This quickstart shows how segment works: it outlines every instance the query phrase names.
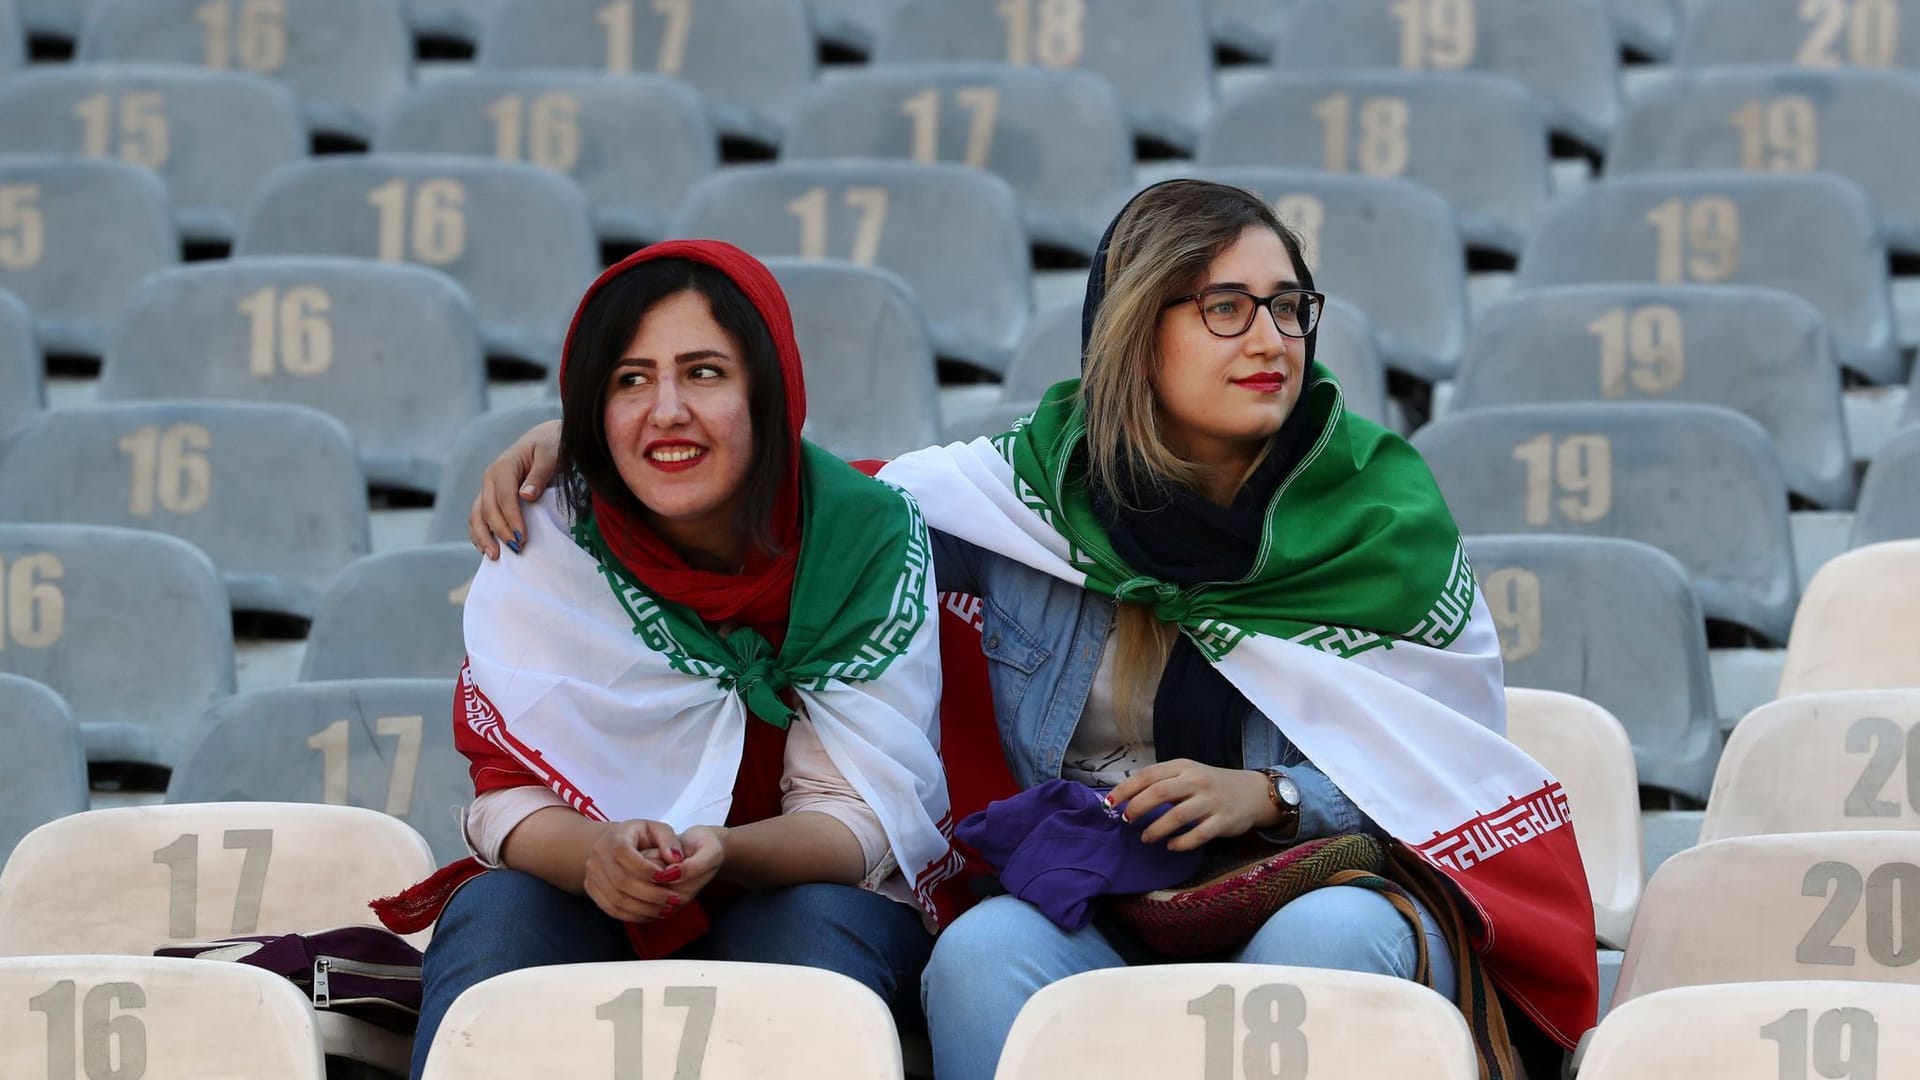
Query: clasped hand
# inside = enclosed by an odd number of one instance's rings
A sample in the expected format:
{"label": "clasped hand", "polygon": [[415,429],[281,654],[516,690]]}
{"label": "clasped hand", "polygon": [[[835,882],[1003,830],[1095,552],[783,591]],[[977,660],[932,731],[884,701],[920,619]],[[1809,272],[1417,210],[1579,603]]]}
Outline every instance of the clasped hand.
{"label": "clasped hand", "polygon": [[1169,807],[1142,832],[1143,842],[1167,841],[1169,851],[1192,851],[1212,840],[1237,837],[1255,829],[1279,825],[1279,817],[1267,792],[1270,781],[1264,774],[1254,771],[1213,767],[1188,759],[1175,759],[1139,769],[1109,792],[1108,803],[1123,808],[1123,817],[1137,822],[1162,805]]}
{"label": "clasped hand", "polygon": [[678,835],[663,822],[643,820],[606,823],[589,849],[584,882],[586,894],[609,916],[628,922],[654,922],[672,915],[710,883],[725,862],[725,829],[699,825]]}

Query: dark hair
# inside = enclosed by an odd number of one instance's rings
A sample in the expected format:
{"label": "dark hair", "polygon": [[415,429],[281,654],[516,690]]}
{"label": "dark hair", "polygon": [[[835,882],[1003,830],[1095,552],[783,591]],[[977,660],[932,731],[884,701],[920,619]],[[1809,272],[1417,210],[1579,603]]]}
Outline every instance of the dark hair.
{"label": "dark hair", "polygon": [[747,377],[755,465],[748,474],[734,525],[749,542],[772,554],[778,547],[771,519],[776,500],[791,471],[792,437],[784,379],[777,349],[763,317],[738,286],[718,268],[676,257],[640,263],[603,285],[581,310],[560,387],[562,412],[558,467],[562,480],[561,497],[575,521],[585,521],[594,495],[638,516],[647,510],[618,473],[606,437],[605,410],[612,373],[648,313],[663,300],[688,290],[705,296],[714,319],[739,348]]}

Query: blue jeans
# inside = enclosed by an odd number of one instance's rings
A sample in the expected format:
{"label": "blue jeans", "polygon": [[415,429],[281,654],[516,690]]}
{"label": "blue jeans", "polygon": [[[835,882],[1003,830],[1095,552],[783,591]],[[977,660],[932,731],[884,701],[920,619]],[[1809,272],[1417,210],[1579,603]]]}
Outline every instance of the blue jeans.
{"label": "blue jeans", "polygon": [[[418,1080],[433,1038],[451,1003],[467,988],[496,975],[534,966],[635,960],[622,923],[604,914],[589,898],[571,895],[531,875],[506,869],[487,872],[461,888],[443,911],[422,965],[423,1001],[410,1072]],[[711,931],[676,957],[811,966],[840,973],[859,981],[895,1007],[914,1007],[913,992],[933,942],[915,910],[877,894],[846,885],[813,883],[745,894],[714,918]]]}
{"label": "blue jeans", "polygon": [[[1077,931],[1062,930],[1032,905],[1012,896],[997,896],[980,904],[955,921],[938,939],[923,978],[922,991],[938,1080],[990,1080],[1015,1017],[1031,995],[1050,983],[1086,971],[1123,966],[1128,962],[1092,924]],[[1231,959],[1240,962],[1287,965],[1412,977],[1418,960],[1412,930],[1406,919],[1378,892],[1357,886],[1332,886],[1311,891],[1278,910]],[[1457,980],[1452,956],[1431,915],[1422,907],[1433,987],[1453,999]]]}

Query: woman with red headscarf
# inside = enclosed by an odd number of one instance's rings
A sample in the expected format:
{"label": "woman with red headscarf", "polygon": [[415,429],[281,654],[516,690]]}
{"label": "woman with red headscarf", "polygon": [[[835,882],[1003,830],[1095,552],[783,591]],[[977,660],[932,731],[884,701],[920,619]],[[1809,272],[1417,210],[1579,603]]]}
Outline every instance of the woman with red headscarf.
{"label": "woman with red headscarf", "polygon": [[936,888],[957,870],[935,724],[941,680],[927,532],[912,499],[800,441],[806,398],[787,302],[764,265],[725,243],[687,240],[650,246],[607,271],[582,298],[562,358],[561,485],[526,513],[525,558],[484,562],[465,604],[467,655],[453,722],[477,789],[465,823],[474,856],[375,908],[401,932],[439,923],[423,966],[424,999],[413,1070],[418,1077],[445,1008],[468,986],[503,972],[536,965],[673,956],[803,964],[846,973],[885,998],[911,1002],[939,912]]}

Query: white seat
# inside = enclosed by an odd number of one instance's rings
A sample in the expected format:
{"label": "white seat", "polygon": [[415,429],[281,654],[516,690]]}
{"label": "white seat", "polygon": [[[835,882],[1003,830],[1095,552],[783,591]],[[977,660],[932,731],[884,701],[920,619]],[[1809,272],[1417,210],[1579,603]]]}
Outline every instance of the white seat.
{"label": "white seat", "polygon": [[1089,1049],[1095,1047],[1108,1072],[1129,1076],[1238,1076],[1243,1049],[1252,1075],[1278,1076],[1420,1077],[1424,1080],[1474,1080],[1479,1074],[1473,1043],[1459,1009],[1438,994],[1409,980],[1370,974],[1238,963],[1132,967],[1088,972],[1049,984],[1029,999],[1016,1019],[1000,1058],[995,1080],[1038,1080],[1091,1075]]}
{"label": "white seat", "polygon": [[1772,702],[1751,712],[1736,725],[1724,750],[1702,824],[1700,842],[1739,836],[1830,831],[1919,829],[1920,761],[1908,760],[1909,737],[1920,723],[1920,689],[1837,691],[1801,695]]}
{"label": "white seat", "polygon": [[1629,1003],[1607,1015],[1594,1034],[1580,1067],[1580,1080],[1697,1080],[1708,1077],[1810,1077],[1863,1078],[1901,1076],[1906,1065],[1920,1058],[1920,1025],[1911,1021],[1920,1009],[1920,988],[1848,982],[1772,982],[1667,990]]}
{"label": "white seat", "polygon": [[1560,780],[1576,822],[1578,842],[1594,903],[1597,939],[1611,948],[1624,948],[1642,889],[1643,858],[1637,780],[1633,751],[1625,728],[1606,710],[1582,698],[1553,691],[1507,688],[1508,738]]}
{"label": "white seat", "polygon": [[535,1075],[642,1077],[781,1077],[785,1080],[897,1080],[903,1075],[898,1037],[887,1006],[869,990],[843,975],[799,966],[715,962],[657,961],[571,965],[525,969],[492,978],[468,989],[451,1005],[432,1042],[423,1080],[516,1080]]}
{"label": "white seat", "polygon": [[1914,623],[1914,613],[1920,610],[1920,540],[1904,540],[1858,547],[1824,564],[1807,585],[1793,621],[1778,697],[1828,690],[1891,688],[1920,688],[1920,624]]}

